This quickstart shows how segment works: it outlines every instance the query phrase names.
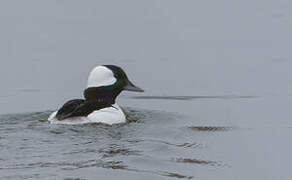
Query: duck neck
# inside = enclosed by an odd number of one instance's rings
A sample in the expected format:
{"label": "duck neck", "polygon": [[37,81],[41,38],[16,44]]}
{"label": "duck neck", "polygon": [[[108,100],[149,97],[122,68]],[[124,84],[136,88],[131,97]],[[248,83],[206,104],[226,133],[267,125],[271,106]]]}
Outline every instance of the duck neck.
{"label": "duck neck", "polygon": [[104,102],[112,104],[115,104],[115,100],[118,95],[120,94],[121,90],[118,90],[113,87],[109,86],[105,86],[107,87],[91,87],[84,90],[84,94],[85,100],[96,100],[100,102]]}

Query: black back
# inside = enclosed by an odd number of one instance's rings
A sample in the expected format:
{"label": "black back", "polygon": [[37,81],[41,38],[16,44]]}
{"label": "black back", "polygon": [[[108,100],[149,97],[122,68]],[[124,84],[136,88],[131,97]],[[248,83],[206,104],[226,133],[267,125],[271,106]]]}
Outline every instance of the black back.
{"label": "black back", "polygon": [[75,99],[67,102],[59,109],[56,115],[56,117],[58,120],[62,120],[73,117],[87,116],[94,111],[102,109],[108,107],[112,107],[112,104],[105,101],[91,100]]}

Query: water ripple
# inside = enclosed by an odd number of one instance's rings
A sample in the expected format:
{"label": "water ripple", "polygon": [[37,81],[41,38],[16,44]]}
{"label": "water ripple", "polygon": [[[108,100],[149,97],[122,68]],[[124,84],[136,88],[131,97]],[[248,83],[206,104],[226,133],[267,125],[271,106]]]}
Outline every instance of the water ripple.
{"label": "water ripple", "polygon": [[119,155],[119,156],[123,155],[121,156],[137,155],[141,155],[140,153],[141,151],[136,150],[132,150],[128,148],[121,148],[119,145],[113,144],[108,147],[104,148],[98,150],[99,153],[103,154],[102,156],[103,158],[112,157]]}
{"label": "water ripple", "polygon": [[156,142],[164,144],[173,146],[178,147],[189,148],[193,147],[191,148],[201,148],[205,147],[203,144],[194,142],[195,143],[189,143],[185,142],[187,143],[176,144],[172,143],[162,140],[148,140],[146,141],[152,142]]}
{"label": "water ripple", "polygon": [[[177,150],[181,154],[193,153],[195,148],[198,152],[207,148],[207,144],[203,141],[192,135],[185,137],[180,124],[175,127],[175,123],[181,121],[183,117],[176,113],[172,113],[160,111],[140,109],[125,107],[124,110],[127,116],[128,121],[127,123],[110,126],[102,124],[66,125],[53,125],[48,123],[47,119],[52,111],[39,112],[19,114],[9,114],[0,116],[0,134],[1,160],[0,170],[9,173],[0,176],[0,178],[7,177],[11,171],[16,173],[15,179],[21,179],[21,172],[25,171],[33,174],[33,172],[44,171],[49,172],[43,177],[54,176],[58,176],[54,171],[77,171],[81,169],[101,168],[133,172],[140,174],[149,174],[163,177],[181,179],[193,179],[193,173],[176,167],[173,162],[179,163],[183,166],[193,166],[193,164],[213,166],[219,166],[220,162],[186,158],[177,158],[170,161],[171,157],[177,157]],[[190,126],[189,129],[193,131],[203,132],[224,131],[232,130],[232,127],[202,126]],[[23,177],[23,178],[31,179],[28,177],[37,178],[32,175]],[[158,164],[160,166],[152,166]],[[10,179],[14,179],[11,175]]]}
{"label": "water ripple", "polygon": [[192,127],[187,127],[190,129],[194,131],[210,132],[226,131],[230,131],[236,129],[235,127],[231,127],[217,126],[190,126]]}
{"label": "water ripple", "polygon": [[217,166],[222,166],[222,163],[220,162],[215,161],[201,160],[197,159],[181,158],[177,158],[172,160],[179,163],[188,163],[202,165]]}
{"label": "water ripple", "polygon": [[245,99],[256,98],[259,96],[244,95],[246,96],[230,95],[227,95],[223,96],[134,96],[129,98],[136,99],[143,99],[148,100],[146,99],[152,100],[150,99],[157,100],[188,100],[205,99],[232,99]]}

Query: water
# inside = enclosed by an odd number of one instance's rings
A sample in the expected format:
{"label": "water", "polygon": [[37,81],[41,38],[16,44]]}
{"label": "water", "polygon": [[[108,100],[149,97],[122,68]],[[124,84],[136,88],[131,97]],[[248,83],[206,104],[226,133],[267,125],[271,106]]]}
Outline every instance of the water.
{"label": "water", "polygon": [[[262,116],[261,108],[257,107],[258,114],[246,113],[255,111],[255,106],[260,106],[267,103],[260,98],[239,96],[235,97],[202,97],[178,99],[178,97],[168,97],[164,99],[160,96],[157,100],[159,104],[170,103],[179,104],[192,112],[193,116],[187,116],[182,113],[129,107],[124,107],[129,123],[110,126],[101,124],[75,125],[52,125],[47,122],[47,118],[52,111],[3,115],[1,117],[0,131],[1,163],[0,169],[1,179],[90,179],[101,178],[114,179],[118,176],[123,179],[129,178],[156,179],[180,178],[189,179],[211,179],[215,177],[234,179],[232,178],[247,179],[275,178],[285,175],[291,159],[289,155],[291,148],[289,142],[292,126],[284,126],[279,118],[277,123],[270,124],[267,118],[265,124],[257,124],[258,116]],[[195,106],[200,106],[210,112],[205,114]],[[211,110],[217,106],[221,107],[217,112]],[[208,120],[208,114],[217,118]],[[239,122],[251,119],[256,122]],[[139,97],[136,97],[145,101],[148,97]],[[153,100],[156,97],[150,96]]]}
{"label": "water", "polygon": [[[177,124],[176,119],[183,118],[176,114],[157,111],[153,111],[140,109],[136,110],[129,108],[124,108],[128,116],[129,123],[111,126],[99,124],[93,124],[73,126],[57,126],[49,124],[46,119],[51,112],[42,112],[21,114],[7,115],[2,116],[1,121],[1,141],[2,153],[1,178],[8,179],[28,179],[39,178],[43,179],[62,178],[89,178],[100,177],[103,173],[108,175],[108,170],[120,170],[120,173],[130,177],[134,175],[137,177],[141,175],[149,177],[154,176],[184,178],[190,179],[194,176],[191,170],[187,175],[184,171],[180,172],[176,167],[183,166],[184,163],[194,167],[198,166],[223,167],[228,165],[222,163],[224,162],[199,159],[195,159],[194,153],[205,148],[206,144],[201,143],[196,140],[195,132],[206,131],[212,132],[230,130],[229,128],[219,127],[194,127],[182,126],[178,129],[174,128]],[[109,176],[116,176],[116,172]],[[101,171],[95,169],[105,169]],[[193,137],[190,136],[193,132]]]}
{"label": "water", "polygon": [[[212,179],[243,180],[248,179],[287,180],[291,178],[291,138],[292,134],[291,107],[292,100],[291,45],[291,2],[284,0],[277,1],[251,0],[241,2],[224,0],[220,1],[130,1],[38,1],[29,0],[25,1],[0,1],[0,83],[0,179],[58,179],[71,180],[112,179],[192,179],[208,180]],[[123,92],[117,100],[127,114],[128,123],[111,126],[99,124],[81,125],[52,125],[47,122],[49,114],[68,100],[81,97],[89,71],[98,64],[114,64],[122,66],[132,82],[147,91],[143,94]]]}

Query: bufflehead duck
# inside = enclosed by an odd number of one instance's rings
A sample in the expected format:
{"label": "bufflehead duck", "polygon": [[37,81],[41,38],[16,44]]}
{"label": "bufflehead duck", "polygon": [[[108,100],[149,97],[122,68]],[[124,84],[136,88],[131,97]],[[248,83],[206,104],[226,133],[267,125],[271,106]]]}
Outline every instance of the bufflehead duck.
{"label": "bufflehead duck", "polygon": [[77,99],[71,100],[65,103],[59,110],[52,113],[48,119],[49,123],[60,124],[72,124],[95,123],[101,123],[110,124],[122,123],[126,122],[126,117],[122,110],[115,101],[117,96],[124,90],[130,91],[141,92],[145,91],[130,82],[126,74],[120,67],[113,65],[102,65],[94,68],[90,73],[88,79],[88,83],[87,87],[84,91],[84,99]]}

